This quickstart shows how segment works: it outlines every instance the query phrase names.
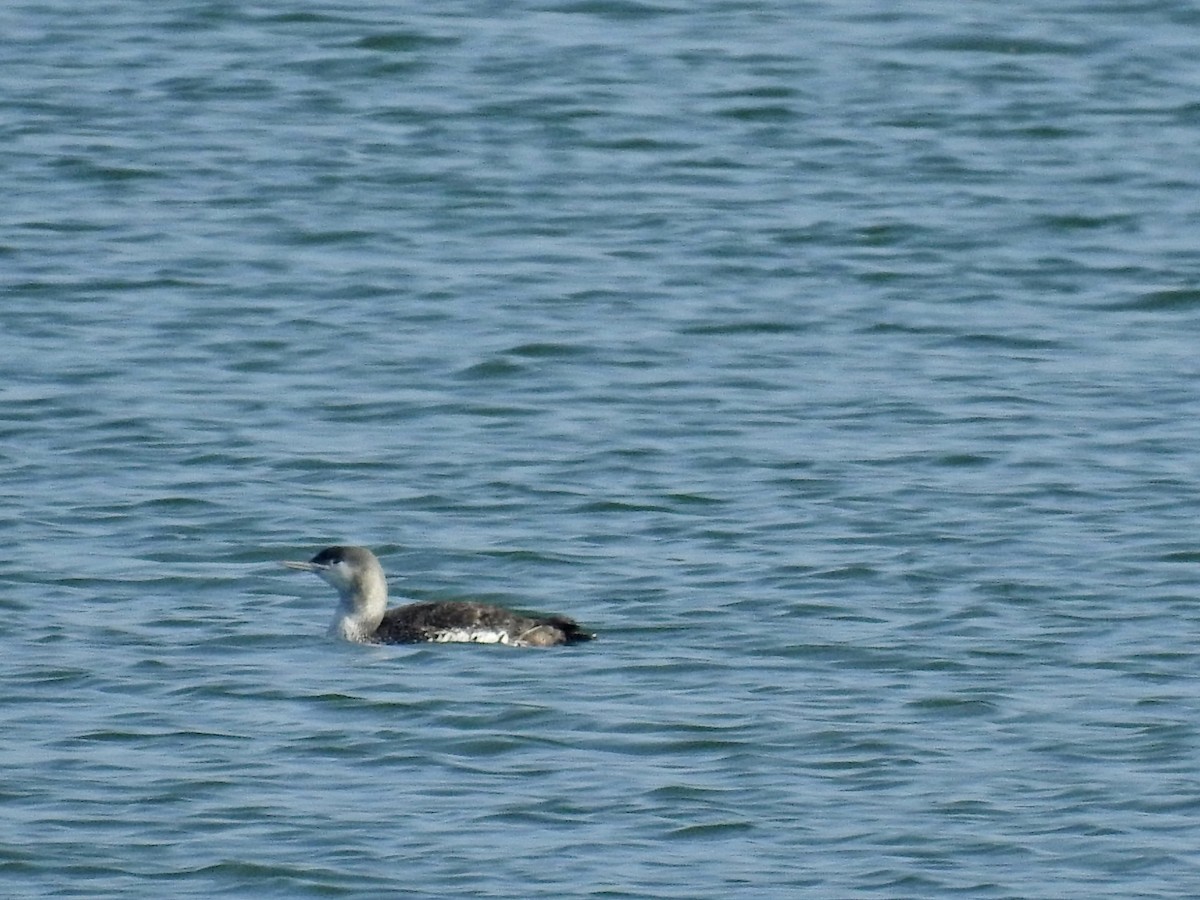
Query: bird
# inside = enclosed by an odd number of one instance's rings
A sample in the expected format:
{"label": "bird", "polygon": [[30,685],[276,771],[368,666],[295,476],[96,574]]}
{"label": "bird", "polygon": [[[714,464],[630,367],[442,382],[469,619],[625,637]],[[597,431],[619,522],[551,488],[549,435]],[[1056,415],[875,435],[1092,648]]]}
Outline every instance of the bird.
{"label": "bird", "polygon": [[558,615],[523,614],[500,606],[470,601],[421,602],[387,609],[387,581],[382,567],[374,553],[365,547],[337,545],[324,548],[308,561],[282,561],[285,567],[314,573],[335,588],[339,595],[338,607],[328,633],[352,642],[393,644],[427,642],[499,643],[522,647],[543,647],[588,641],[596,637],[570,618]]}

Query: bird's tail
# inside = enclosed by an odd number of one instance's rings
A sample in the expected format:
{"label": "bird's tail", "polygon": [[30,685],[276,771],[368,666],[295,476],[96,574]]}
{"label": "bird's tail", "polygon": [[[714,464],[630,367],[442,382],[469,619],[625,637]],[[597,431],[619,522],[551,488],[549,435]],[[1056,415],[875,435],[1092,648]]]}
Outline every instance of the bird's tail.
{"label": "bird's tail", "polygon": [[559,616],[551,616],[544,623],[560,630],[564,637],[564,643],[569,644],[589,641],[595,638],[595,634],[584,630],[580,625],[570,618]]}

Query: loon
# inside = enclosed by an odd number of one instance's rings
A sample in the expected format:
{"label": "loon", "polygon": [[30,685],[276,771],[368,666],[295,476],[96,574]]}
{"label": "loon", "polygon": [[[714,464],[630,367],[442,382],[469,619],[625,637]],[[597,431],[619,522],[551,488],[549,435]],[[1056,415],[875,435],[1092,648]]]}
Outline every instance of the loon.
{"label": "loon", "polygon": [[367,643],[464,642],[505,644],[524,647],[542,647],[588,641],[595,637],[569,618],[556,615],[524,615],[499,606],[467,601],[422,602],[387,609],[387,584],[383,569],[375,555],[367,548],[352,546],[332,546],[320,551],[309,561],[283,561],[285,567],[315,573],[338,591],[339,601],[329,633],[353,642]]}

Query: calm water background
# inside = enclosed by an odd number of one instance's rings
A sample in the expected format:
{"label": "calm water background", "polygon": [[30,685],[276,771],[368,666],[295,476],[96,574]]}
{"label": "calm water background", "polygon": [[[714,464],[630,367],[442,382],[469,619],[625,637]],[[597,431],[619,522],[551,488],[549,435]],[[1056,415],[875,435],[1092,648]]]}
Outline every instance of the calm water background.
{"label": "calm water background", "polygon": [[[0,893],[7,897],[790,897],[1173,898],[1200,894],[1200,607],[1200,64],[1200,14],[1190,2],[773,2],[640,0],[240,3],[25,2],[0,10],[0,519],[7,551],[0,560]],[[393,574],[393,593],[422,599],[478,597],[573,615],[602,634],[592,646],[537,653],[494,647],[360,648],[325,638],[333,595],[322,582],[277,567],[336,541],[371,544]]]}

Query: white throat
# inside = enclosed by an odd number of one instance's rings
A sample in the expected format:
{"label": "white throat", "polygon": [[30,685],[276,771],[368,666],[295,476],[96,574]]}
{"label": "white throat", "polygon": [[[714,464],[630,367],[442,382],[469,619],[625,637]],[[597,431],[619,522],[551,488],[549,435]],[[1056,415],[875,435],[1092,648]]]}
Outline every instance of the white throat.
{"label": "white throat", "polygon": [[383,619],[387,604],[387,583],[381,568],[377,565],[355,570],[349,580],[344,578],[344,572],[335,570],[319,573],[339,592],[339,601],[329,629],[330,634],[355,642],[370,642]]}
{"label": "white throat", "polygon": [[378,626],[378,621],[372,626],[360,616],[351,611],[347,611],[340,605],[329,628],[329,634],[351,642],[366,643],[370,642]]}

